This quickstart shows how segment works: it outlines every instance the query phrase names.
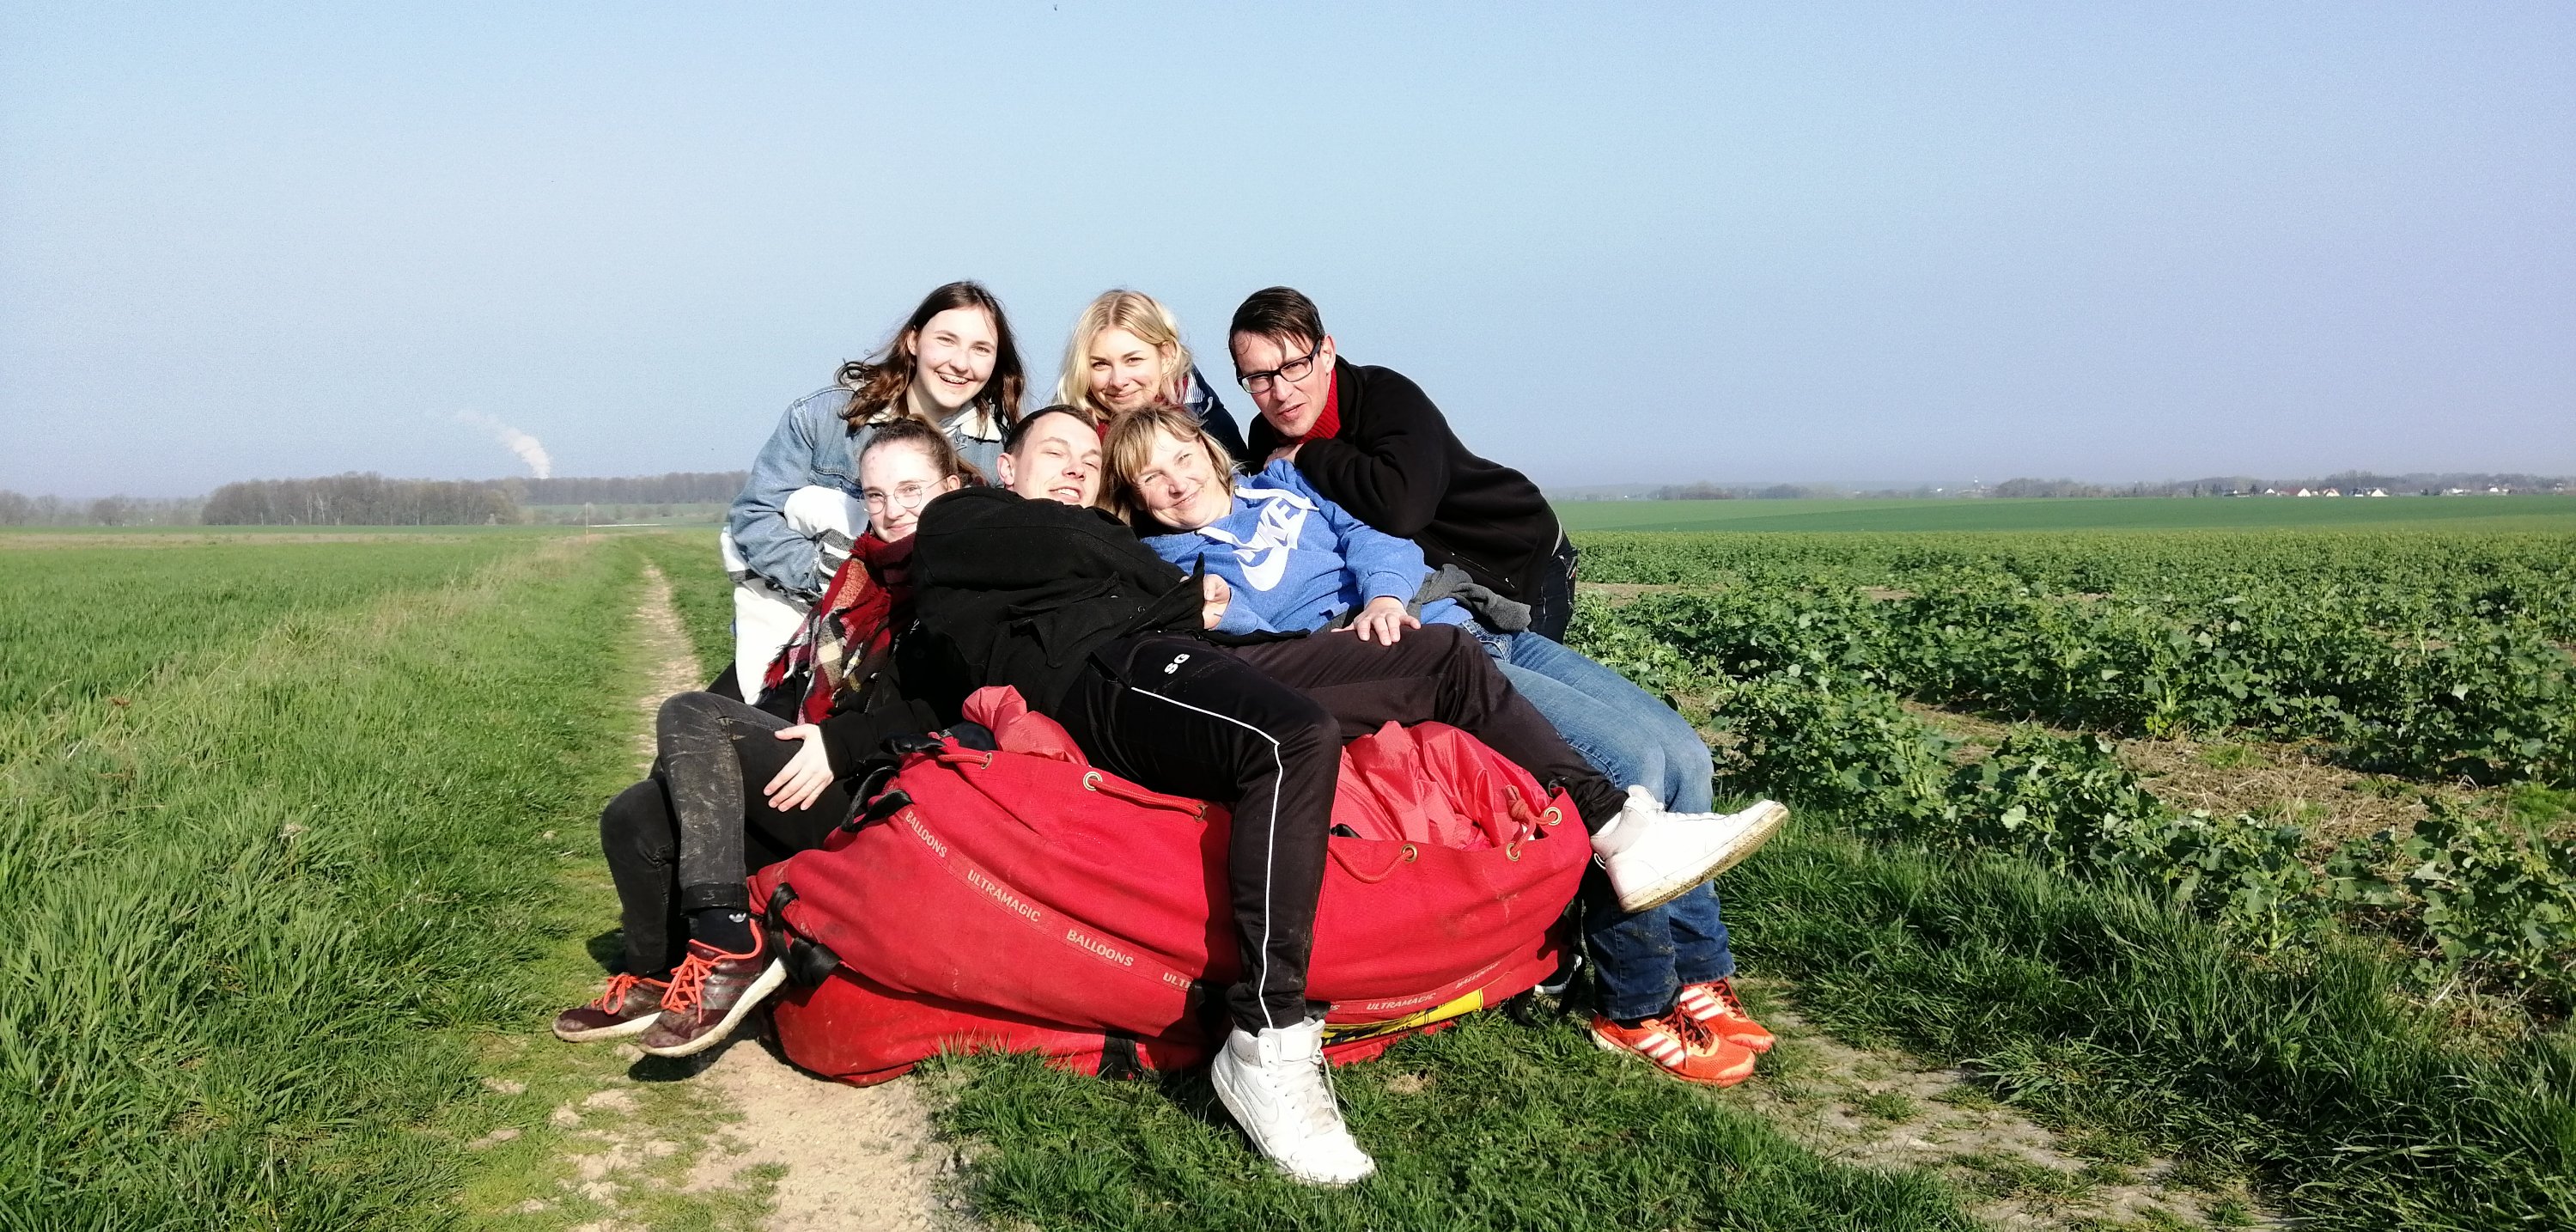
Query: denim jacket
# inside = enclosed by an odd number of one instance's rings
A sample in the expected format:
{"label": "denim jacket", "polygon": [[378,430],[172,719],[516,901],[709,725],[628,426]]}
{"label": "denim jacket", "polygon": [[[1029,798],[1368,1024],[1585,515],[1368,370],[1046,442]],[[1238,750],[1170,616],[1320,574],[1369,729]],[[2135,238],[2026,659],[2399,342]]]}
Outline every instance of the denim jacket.
{"label": "denim jacket", "polygon": [[[873,429],[850,426],[841,415],[852,394],[847,388],[833,385],[793,402],[753,463],[745,488],[729,508],[727,528],[749,571],[790,594],[811,598],[829,583],[816,543],[786,525],[782,510],[788,497],[803,486],[831,487],[859,498],[856,461]],[[946,428],[965,459],[991,477],[1001,449],[1002,426],[980,410],[955,415]]]}

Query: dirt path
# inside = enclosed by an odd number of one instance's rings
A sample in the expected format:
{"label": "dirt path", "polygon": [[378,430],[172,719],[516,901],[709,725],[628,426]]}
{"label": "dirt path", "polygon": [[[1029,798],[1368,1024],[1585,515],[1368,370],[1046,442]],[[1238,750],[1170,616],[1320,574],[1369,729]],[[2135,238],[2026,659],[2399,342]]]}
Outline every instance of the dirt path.
{"label": "dirt path", "polygon": [[1762,1019],[1782,1040],[1764,1065],[1764,1077],[1736,1091],[1783,1130],[1828,1158],[1881,1169],[1927,1168],[1947,1175],[1968,1194],[1973,1215],[1997,1229],[2229,1227],[2277,1226],[2233,1178],[2205,1175],[2126,1143],[2063,1137],[1983,1095],[1956,1069],[1925,1066],[1901,1053],[1856,1048],[1837,1041],[1784,1004],[1793,990],[1764,982],[1747,990],[1760,998]]}
{"label": "dirt path", "polygon": [[[741,1119],[727,1125],[691,1169],[684,1190],[746,1187],[756,1179],[775,1175],[774,1208],[762,1225],[773,1232],[817,1232],[846,1229],[862,1232],[906,1232],[956,1226],[964,1222],[939,1196],[939,1183],[954,1170],[953,1156],[932,1133],[929,1101],[919,1083],[909,1078],[863,1089],[814,1078],[780,1060],[767,1038],[738,1037],[696,1061],[693,1082],[711,1086]],[[646,590],[637,612],[636,633],[654,669],[635,702],[639,720],[636,747],[639,771],[652,762],[654,716],[663,698],[694,688],[704,681],[672,606],[670,585],[660,571],[648,565]],[[766,1015],[755,1018],[766,1036]]]}

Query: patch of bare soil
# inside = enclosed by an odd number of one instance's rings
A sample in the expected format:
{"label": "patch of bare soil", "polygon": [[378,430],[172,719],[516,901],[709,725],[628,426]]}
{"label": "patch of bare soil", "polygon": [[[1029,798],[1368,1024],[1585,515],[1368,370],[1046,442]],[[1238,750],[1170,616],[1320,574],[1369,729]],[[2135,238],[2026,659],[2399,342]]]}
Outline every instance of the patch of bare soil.
{"label": "patch of bare soil", "polygon": [[[2427,815],[2427,795],[2464,803],[2488,794],[2455,785],[2417,783],[2388,776],[2362,773],[2327,763],[2315,744],[2187,739],[2129,739],[2116,741],[2118,758],[2159,798],[2180,808],[2205,810],[2218,817],[2246,813],[2271,822],[2302,826],[2319,850],[2387,828],[2406,834]],[[2003,740],[2013,725],[1961,712],[1909,701],[1904,708],[1966,742],[1955,754],[1963,762],[1975,762]]]}
{"label": "patch of bare soil", "polygon": [[2185,809],[2203,809],[2220,816],[2241,812],[2307,829],[2313,842],[2325,847],[2391,827],[2404,835],[2427,815],[2426,794],[2464,801],[2478,793],[2452,786],[2416,784],[2386,776],[2363,774],[2322,762],[2312,747],[2292,744],[2140,740],[2120,741],[2119,757],[2156,796]]}
{"label": "patch of bare soil", "polygon": [[1780,1003],[1784,989],[1754,983],[1763,1021],[1781,1038],[1763,1066],[1766,1079],[1736,1089],[1780,1128],[1825,1156],[1873,1168],[1927,1168],[1947,1175],[1972,1197],[1972,1213],[1991,1226],[2006,1229],[2203,1226],[2275,1226],[2238,1182],[2204,1176],[2127,1143],[2064,1138],[1979,1092],[1959,1069],[1927,1068],[1901,1054],[1860,1049],[1839,1042]]}
{"label": "patch of bare soil", "polygon": [[774,1208],[762,1226],[770,1232],[925,1232],[967,1224],[967,1214],[944,1195],[957,1167],[956,1155],[934,1136],[929,1093],[910,1077],[863,1089],[807,1075],[777,1057],[772,1040],[737,1040],[718,1050],[697,1080],[714,1084],[743,1118],[718,1134],[717,1150],[698,1159],[686,1187],[693,1191],[739,1184],[754,1169],[779,1169]]}
{"label": "patch of bare soil", "polygon": [[[684,1064],[639,1058],[635,1075],[648,1079],[684,1079],[711,1087],[740,1118],[720,1131],[714,1148],[693,1162],[684,1190],[749,1188],[774,1177],[774,1206],[761,1225],[772,1232],[818,1232],[851,1228],[865,1232],[915,1232],[965,1224],[964,1214],[941,1200],[942,1183],[957,1167],[952,1153],[935,1138],[927,1092],[911,1077],[864,1089],[816,1078],[787,1064],[769,1041],[743,1038],[768,1026],[764,1010],[727,1043]],[[635,703],[642,719],[636,748],[640,771],[652,761],[654,717],[664,697],[698,687],[703,679],[672,606],[670,585],[660,571],[648,566],[646,593],[637,612],[636,633],[651,665]],[[614,1144],[605,1158],[613,1163],[624,1146]]]}

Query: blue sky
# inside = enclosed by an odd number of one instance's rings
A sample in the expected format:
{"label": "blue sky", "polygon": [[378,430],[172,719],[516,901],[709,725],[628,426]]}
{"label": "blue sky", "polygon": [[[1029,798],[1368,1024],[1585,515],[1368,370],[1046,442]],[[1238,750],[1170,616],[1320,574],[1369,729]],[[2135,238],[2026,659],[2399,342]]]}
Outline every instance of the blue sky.
{"label": "blue sky", "polygon": [[743,467],[788,402],[875,346],[931,285],[975,276],[1002,295],[1034,372],[1051,385],[1070,317],[1096,291],[1130,284],[1171,302],[1223,381],[1223,322],[1247,291],[1284,282],[1314,294],[1347,355],[1416,377],[1477,449],[1550,483],[2308,474],[2347,468],[2576,470],[2576,6],[2514,4],[1710,6],[1161,6],[1046,1],[998,4],[145,7],[16,3],[0,13],[0,487],[70,495],[199,493],[230,479],[366,470],[441,477],[524,473],[474,414],[533,433],[564,475]]}

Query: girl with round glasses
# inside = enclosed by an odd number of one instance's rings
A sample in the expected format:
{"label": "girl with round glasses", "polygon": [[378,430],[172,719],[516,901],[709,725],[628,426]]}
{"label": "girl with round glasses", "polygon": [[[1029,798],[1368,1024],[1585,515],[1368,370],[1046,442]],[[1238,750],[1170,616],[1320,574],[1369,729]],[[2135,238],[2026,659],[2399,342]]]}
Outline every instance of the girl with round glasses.
{"label": "girl with round glasses", "polygon": [[764,675],[848,553],[850,544],[869,519],[857,496],[856,459],[876,427],[905,418],[937,427],[978,472],[989,475],[1006,433],[1017,420],[1025,379],[1002,305],[988,290],[973,281],[958,281],[931,291],[874,358],[843,363],[834,385],[792,403],[755,461],[743,491],[731,507],[720,543],[726,569],[736,581],[734,680],[741,698],[758,703]]}
{"label": "girl with round glasses", "polygon": [[598,999],[559,1014],[552,1027],[558,1037],[575,1042],[633,1037],[648,1054],[688,1056],[721,1042],[784,978],[784,969],[750,921],[746,874],[821,843],[850,810],[849,782],[887,735],[930,730],[938,724],[928,707],[901,698],[884,671],[895,633],[911,622],[910,552],[922,504],[965,483],[970,469],[942,430],[908,417],[880,424],[861,447],[857,470],[871,517],[820,601],[821,611],[800,630],[793,653],[808,685],[786,698],[792,718],[713,692],[680,693],[664,702],[656,719],[657,758],[648,777],[614,798],[600,817],[603,848],[620,898],[624,946],[619,969]]}

